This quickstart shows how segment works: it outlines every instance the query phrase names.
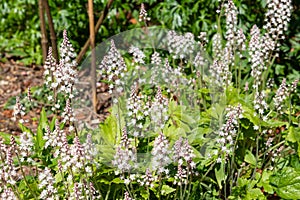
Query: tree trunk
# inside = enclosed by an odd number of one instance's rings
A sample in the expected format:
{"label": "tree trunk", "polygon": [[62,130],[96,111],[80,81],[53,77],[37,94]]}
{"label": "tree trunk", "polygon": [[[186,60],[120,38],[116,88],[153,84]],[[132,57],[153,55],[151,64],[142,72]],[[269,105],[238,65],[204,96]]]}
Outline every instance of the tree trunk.
{"label": "tree trunk", "polygon": [[46,29],[44,13],[44,9],[43,0],[38,0],[39,10],[39,14],[41,29],[41,42],[43,58],[43,63],[44,65],[47,56],[48,44],[47,36],[46,33]]}
{"label": "tree trunk", "polygon": [[46,11],[46,15],[47,15],[49,25],[50,33],[51,44],[53,52],[53,56],[56,60],[57,62],[58,60],[58,53],[56,39],[56,35],[53,23],[53,20],[51,14],[49,5],[48,0],[44,0],[44,6]]}
{"label": "tree trunk", "polygon": [[92,90],[92,95],[94,112],[96,113],[97,111],[97,103],[96,84],[96,64],[95,45],[95,34],[94,19],[93,4],[93,0],[88,0],[88,9],[89,19],[90,37],[90,44],[92,53],[91,64],[91,73],[90,71]]}

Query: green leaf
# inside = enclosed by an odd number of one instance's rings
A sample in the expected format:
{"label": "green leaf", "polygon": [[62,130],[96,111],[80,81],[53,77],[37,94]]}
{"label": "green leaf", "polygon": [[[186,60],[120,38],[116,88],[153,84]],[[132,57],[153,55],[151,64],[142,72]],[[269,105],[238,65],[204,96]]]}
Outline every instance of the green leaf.
{"label": "green leaf", "polygon": [[116,139],[117,128],[117,124],[116,120],[112,115],[105,120],[104,124],[100,124],[100,135],[102,139],[103,139],[106,144],[114,146]]}
{"label": "green leaf", "polygon": [[245,200],[250,200],[257,199],[261,200],[259,199],[266,199],[263,194],[261,190],[258,188],[251,188],[253,189],[249,189],[247,192],[247,196],[246,194]]}
{"label": "green leaf", "polygon": [[173,188],[167,185],[163,185],[161,191],[162,195],[167,195],[175,191],[176,189]]}
{"label": "green leaf", "polygon": [[253,155],[251,151],[247,150],[246,149],[246,154],[244,160],[246,162],[253,165],[256,165],[256,159],[254,155]]}
{"label": "green leaf", "polygon": [[222,162],[219,169],[215,168],[215,174],[219,188],[222,189],[223,185],[222,182],[225,180],[226,176],[224,172],[224,165]]}
{"label": "green leaf", "polygon": [[63,178],[61,173],[57,173],[55,176],[55,180],[57,184],[58,183],[62,181],[63,179]]}
{"label": "green leaf", "polygon": [[19,126],[22,132],[26,132],[31,133],[33,132],[27,127],[21,123],[19,123]]}
{"label": "green leaf", "polygon": [[259,187],[263,187],[264,191],[270,194],[273,194],[274,193],[273,188],[270,184],[269,179],[270,177],[273,173],[270,171],[264,171],[262,174],[262,176],[258,184],[256,185]]}
{"label": "green leaf", "polygon": [[54,116],[51,121],[49,127],[50,125],[50,129],[52,132],[55,128],[55,126],[56,116]]}
{"label": "green leaf", "polygon": [[286,167],[270,177],[270,184],[273,185],[276,192],[278,196],[284,199],[299,199],[300,195],[300,172],[295,170],[295,169],[290,167]]}
{"label": "green leaf", "polygon": [[146,190],[141,190],[140,195],[145,199],[149,199],[149,192]]}
{"label": "green leaf", "polygon": [[188,123],[186,124],[190,124],[195,123],[195,122],[194,118],[186,114],[182,113],[181,114],[181,119],[182,121]]}
{"label": "green leaf", "polygon": [[[10,140],[11,134],[2,132],[0,132],[0,138],[4,139],[4,143],[7,144],[11,143],[10,142]],[[16,136],[14,137],[17,143],[19,143],[19,137]]]}
{"label": "green leaf", "polygon": [[45,141],[43,139],[43,130],[45,130],[48,125],[48,120],[46,115],[45,108],[43,108],[40,114],[40,118],[39,123],[37,130],[37,133],[35,139],[36,139],[35,142],[35,146],[37,151],[39,152],[43,147],[45,143]]}
{"label": "green leaf", "polygon": [[294,127],[292,126],[290,126],[289,129],[288,134],[286,138],[286,140],[293,143],[297,141],[295,137],[294,131]]}
{"label": "green leaf", "polygon": [[118,184],[123,183],[125,182],[119,178],[115,178],[110,182]]}

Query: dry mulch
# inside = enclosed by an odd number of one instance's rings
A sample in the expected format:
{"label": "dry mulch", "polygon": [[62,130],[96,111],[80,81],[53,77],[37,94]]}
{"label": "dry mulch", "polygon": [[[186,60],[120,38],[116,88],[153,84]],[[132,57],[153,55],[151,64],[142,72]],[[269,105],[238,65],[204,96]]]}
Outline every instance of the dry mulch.
{"label": "dry mulch", "polygon": [[[39,86],[43,85],[43,67],[34,65],[30,66],[25,66],[13,60],[10,60],[2,64],[0,61],[0,132],[9,133],[17,135],[21,132],[17,122],[13,121],[13,106],[5,109],[7,103],[9,99],[19,95],[22,93],[27,92],[28,87]],[[109,114],[109,105],[110,96],[107,91],[108,87],[102,84],[97,88],[98,105],[97,103],[97,114],[91,118],[98,118],[97,122],[103,121]],[[29,121],[24,123],[24,125],[32,130],[35,130],[37,126],[38,121],[34,121],[31,119],[39,116],[42,106],[33,109],[22,118],[26,121]]]}
{"label": "dry mulch", "polygon": [[[21,131],[16,122],[12,120],[13,114],[13,108],[7,109],[6,110],[5,106],[8,100],[13,97],[17,96],[26,91],[28,87],[30,87],[38,85],[42,85],[43,81],[42,77],[43,73],[41,66],[32,66],[28,67],[18,63],[13,60],[8,60],[10,61],[4,63],[0,63],[0,132],[10,133],[17,134]],[[32,112],[27,114],[25,118],[29,118],[32,117]],[[30,127],[35,124],[30,123],[25,125]],[[34,115],[38,114],[39,110],[35,110],[35,114]]]}

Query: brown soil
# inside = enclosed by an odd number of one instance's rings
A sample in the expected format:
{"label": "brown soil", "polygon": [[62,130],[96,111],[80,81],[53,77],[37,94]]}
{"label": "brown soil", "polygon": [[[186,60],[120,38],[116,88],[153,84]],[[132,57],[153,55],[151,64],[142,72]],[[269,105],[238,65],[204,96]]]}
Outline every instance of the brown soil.
{"label": "brown soil", "polygon": [[[27,92],[28,87],[39,86],[43,85],[43,68],[40,66],[26,66],[19,64],[13,60],[8,60],[10,61],[4,63],[0,63],[0,132],[8,133],[17,135],[22,131],[19,127],[17,122],[13,121],[13,105],[9,107],[6,106],[9,99],[19,95],[22,93]],[[107,91],[107,86],[100,84],[97,90],[97,96],[98,100],[97,109],[97,114],[89,114],[89,120],[93,119],[94,123],[100,124],[98,123],[104,120],[108,116],[109,112],[108,112],[110,96]],[[40,102],[40,106],[29,111],[23,118],[26,122],[25,121],[24,125],[32,130],[36,130],[37,124],[37,120],[31,120],[34,118],[38,118],[44,102]]]}
{"label": "brown soil", "polygon": [[[41,85],[43,81],[42,77],[43,73],[41,67],[33,66],[27,67],[21,64],[16,63],[13,59],[5,63],[0,63],[0,132],[10,133],[13,134],[17,134],[21,131],[16,122],[12,120],[13,114],[13,107],[5,108],[6,102],[11,98],[20,95],[22,92],[27,91],[27,88],[32,86]],[[24,118],[28,119],[34,116],[39,113],[40,109],[38,109],[28,113]],[[29,127],[36,125],[32,122],[24,124]]]}

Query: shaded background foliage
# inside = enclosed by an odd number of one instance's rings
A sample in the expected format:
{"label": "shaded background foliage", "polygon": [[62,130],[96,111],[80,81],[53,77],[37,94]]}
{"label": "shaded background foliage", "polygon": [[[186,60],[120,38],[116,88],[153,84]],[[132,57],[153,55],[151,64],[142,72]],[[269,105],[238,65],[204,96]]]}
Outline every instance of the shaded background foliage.
{"label": "shaded background foliage", "polygon": [[[107,17],[96,35],[96,42],[98,43],[118,33],[134,28],[139,27],[138,19],[140,4],[144,3],[151,19],[150,25],[159,25],[165,28],[172,29],[182,32],[191,32],[196,35],[203,31],[207,32],[210,39],[216,31],[217,19],[216,11],[221,4],[216,0],[201,0],[197,1],[191,0],[178,1],[170,0],[164,1],[158,0],[115,0],[110,9]],[[0,16],[0,44],[1,60],[5,61],[7,57],[12,57],[27,65],[32,63],[41,64],[42,57],[40,41],[41,37],[37,1],[33,0],[13,0],[9,1],[0,1],[0,7],[1,11]],[[49,3],[59,45],[62,35],[62,30],[67,29],[73,44],[77,53],[89,37],[89,29],[87,7],[87,1],[83,0],[74,0],[70,1],[58,0],[49,0]],[[286,34],[287,38],[281,48],[280,56],[276,61],[276,66],[273,70],[271,76],[275,78],[289,74],[288,80],[298,78],[298,73],[300,57],[299,53],[300,49],[300,0],[294,0],[293,5],[294,9],[289,29]],[[245,33],[249,33],[252,24],[256,24],[260,27],[263,26],[266,1],[255,1],[244,0],[240,1],[234,1],[239,12],[238,18]],[[99,17],[107,1],[103,0],[94,0],[94,6],[95,20]]]}

